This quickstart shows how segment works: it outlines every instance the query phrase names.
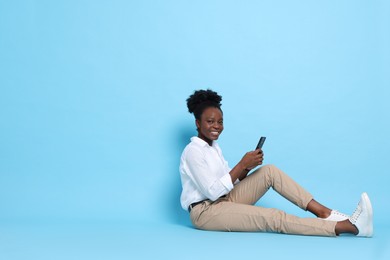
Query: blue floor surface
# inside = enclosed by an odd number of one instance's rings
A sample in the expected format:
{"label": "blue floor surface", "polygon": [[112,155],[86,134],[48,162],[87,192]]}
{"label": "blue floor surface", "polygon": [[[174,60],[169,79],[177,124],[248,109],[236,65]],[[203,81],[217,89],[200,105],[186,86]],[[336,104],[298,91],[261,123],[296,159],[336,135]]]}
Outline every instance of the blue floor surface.
{"label": "blue floor surface", "polygon": [[91,259],[97,260],[104,259],[114,260],[119,259],[266,259],[390,259],[390,242],[388,234],[390,230],[390,226],[378,223],[375,227],[375,234],[373,238],[357,238],[353,236],[344,236],[335,238],[302,236],[266,233],[215,232],[197,230],[187,225],[183,225],[163,223],[132,223],[121,221],[97,221],[93,222],[85,221],[10,222],[2,221],[0,225],[0,259],[9,260],[32,259],[48,260]]}

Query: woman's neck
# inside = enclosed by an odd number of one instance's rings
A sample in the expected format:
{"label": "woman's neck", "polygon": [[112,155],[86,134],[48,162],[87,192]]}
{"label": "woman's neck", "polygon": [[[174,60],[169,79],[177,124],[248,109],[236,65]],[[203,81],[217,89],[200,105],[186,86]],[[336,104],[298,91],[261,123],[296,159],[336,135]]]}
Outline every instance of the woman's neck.
{"label": "woman's neck", "polygon": [[198,138],[202,139],[204,141],[210,145],[208,146],[212,146],[213,140],[211,140],[199,134],[198,133]]}

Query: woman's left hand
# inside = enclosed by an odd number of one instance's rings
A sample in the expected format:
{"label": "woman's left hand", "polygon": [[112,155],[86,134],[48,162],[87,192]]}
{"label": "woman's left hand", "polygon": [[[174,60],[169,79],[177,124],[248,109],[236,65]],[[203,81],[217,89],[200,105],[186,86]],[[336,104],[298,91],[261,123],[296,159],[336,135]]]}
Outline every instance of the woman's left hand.
{"label": "woman's left hand", "polygon": [[249,165],[245,168],[249,171],[258,166],[262,164],[263,162],[264,155],[262,150],[261,149],[257,149],[257,150],[250,152],[249,152],[245,155],[243,159],[246,159],[246,161],[248,164]]}

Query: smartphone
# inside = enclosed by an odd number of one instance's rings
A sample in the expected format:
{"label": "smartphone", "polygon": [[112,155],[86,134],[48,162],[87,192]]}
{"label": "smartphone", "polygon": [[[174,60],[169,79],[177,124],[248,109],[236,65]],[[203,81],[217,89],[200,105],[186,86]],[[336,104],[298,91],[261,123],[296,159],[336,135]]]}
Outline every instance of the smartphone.
{"label": "smartphone", "polygon": [[260,149],[261,149],[266,139],[266,137],[261,137],[257,145],[255,150]]}

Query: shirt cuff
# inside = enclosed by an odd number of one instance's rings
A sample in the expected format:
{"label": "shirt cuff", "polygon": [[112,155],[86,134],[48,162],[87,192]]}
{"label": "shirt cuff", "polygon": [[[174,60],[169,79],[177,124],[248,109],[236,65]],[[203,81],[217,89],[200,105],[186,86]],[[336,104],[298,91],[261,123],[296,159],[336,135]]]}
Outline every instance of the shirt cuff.
{"label": "shirt cuff", "polygon": [[227,190],[228,188],[228,191],[230,191],[234,188],[231,178],[230,174],[225,174],[220,180],[223,185],[224,185]]}

